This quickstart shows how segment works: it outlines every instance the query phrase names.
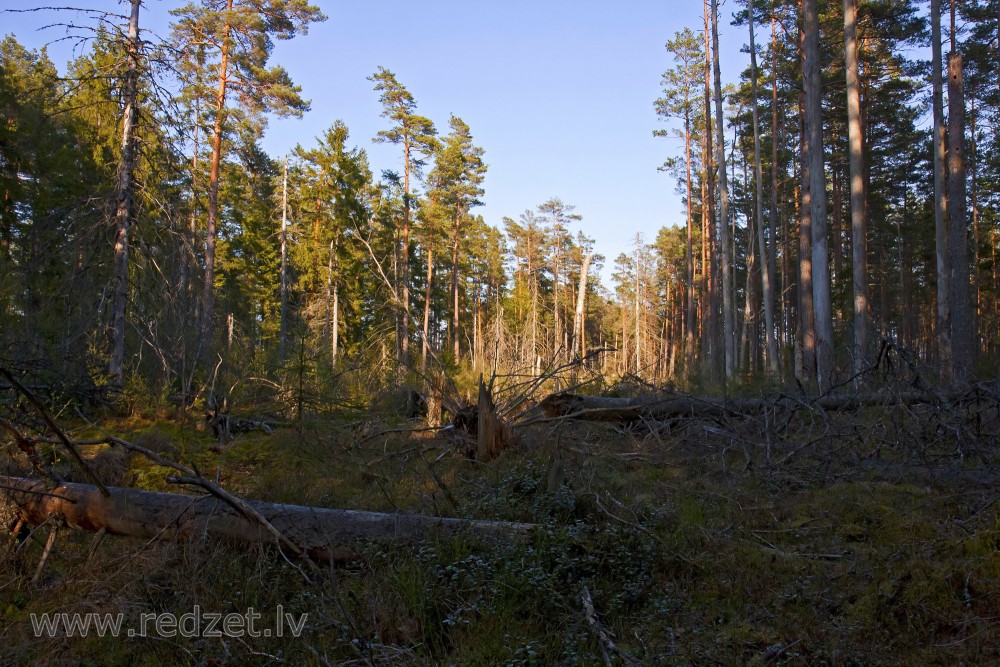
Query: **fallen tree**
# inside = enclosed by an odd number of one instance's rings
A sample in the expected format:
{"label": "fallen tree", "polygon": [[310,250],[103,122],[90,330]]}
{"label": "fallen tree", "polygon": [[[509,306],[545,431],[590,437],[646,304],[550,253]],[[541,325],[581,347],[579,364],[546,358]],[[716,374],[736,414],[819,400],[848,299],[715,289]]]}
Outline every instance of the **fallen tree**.
{"label": "fallen tree", "polygon": [[733,414],[745,414],[770,409],[796,410],[813,408],[828,411],[839,411],[878,406],[905,405],[940,402],[942,398],[926,392],[898,392],[883,394],[854,394],[830,395],[814,398],[783,396],[772,398],[719,398],[670,395],[665,397],[621,397],[591,396],[569,393],[552,394],[543,399],[539,405],[547,416],[590,421],[610,421],[625,422],[646,419],[661,420],[679,417],[712,418]]}
{"label": "fallen tree", "polygon": [[[276,543],[275,536],[262,522],[246,516],[222,499],[209,495],[188,495],[147,491],[120,487],[107,487],[109,494],[105,497],[96,486],[68,482],[51,489],[39,480],[0,476],[0,505],[8,505],[0,515],[12,510],[28,525],[39,525],[51,520],[60,520],[70,527],[89,531],[151,539],[187,540],[210,536],[250,543]],[[247,500],[243,502],[312,559],[320,562],[341,561],[356,557],[358,542],[369,540],[398,543],[416,543],[433,537],[466,535],[493,540],[514,538],[528,533],[535,527],[530,524],[321,508]]]}

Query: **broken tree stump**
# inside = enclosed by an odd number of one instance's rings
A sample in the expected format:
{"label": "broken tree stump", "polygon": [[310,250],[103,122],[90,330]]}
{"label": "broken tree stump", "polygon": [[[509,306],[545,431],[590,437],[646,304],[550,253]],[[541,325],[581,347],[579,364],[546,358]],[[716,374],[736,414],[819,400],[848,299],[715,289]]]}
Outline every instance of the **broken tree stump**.
{"label": "broken tree stump", "polygon": [[[217,497],[156,492],[110,486],[106,498],[94,485],[65,483],[50,490],[42,481],[15,477],[0,477],[0,510],[6,504],[12,507],[27,524],[38,525],[55,516],[62,516],[69,527],[95,532],[104,530],[107,534],[173,540],[197,539],[206,536],[227,538],[246,543],[275,543],[275,538],[263,525],[246,517]],[[355,556],[358,542],[369,540],[398,543],[415,543],[434,537],[447,537],[465,534],[488,539],[511,539],[530,533],[535,527],[530,524],[311,507],[246,500],[247,505],[257,512],[312,559],[322,562],[347,560]]]}
{"label": "broken tree stump", "polygon": [[477,442],[476,459],[482,461],[489,461],[505,449],[515,446],[517,442],[515,434],[507,427],[498,413],[490,392],[480,378],[479,391],[477,405],[478,420],[477,427]]}

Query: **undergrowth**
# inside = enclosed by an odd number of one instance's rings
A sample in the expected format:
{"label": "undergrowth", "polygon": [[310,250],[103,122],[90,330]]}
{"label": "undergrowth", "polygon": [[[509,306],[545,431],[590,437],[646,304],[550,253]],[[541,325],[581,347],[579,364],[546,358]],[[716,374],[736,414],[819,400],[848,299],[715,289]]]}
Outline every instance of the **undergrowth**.
{"label": "undergrowth", "polygon": [[[469,460],[448,440],[386,431],[392,426],[330,419],[240,437],[221,447],[192,422],[148,414],[100,426],[191,465],[244,497],[297,504],[528,522],[540,525],[529,539],[492,545],[460,537],[407,546],[379,543],[360,544],[358,559],[326,569],[318,581],[305,579],[299,566],[271,548],[210,541],[167,543],[62,530],[37,582],[31,583],[44,544],[43,529],[16,555],[13,540],[0,531],[0,664],[77,665],[344,665],[351,664],[564,665],[638,662],[642,664],[833,664],[982,664],[1000,660],[997,625],[1000,614],[1000,506],[988,453],[963,459],[952,451],[866,450],[864,423],[857,447],[833,451],[774,444],[783,464],[766,464],[759,444],[721,444],[678,430],[604,426],[542,425],[524,430],[521,447],[485,464]],[[308,617],[301,637],[35,637],[29,615],[50,612],[124,613],[127,629],[145,612],[189,613],[197,604],[202,611],[241,612],[251,606],[268,617],[278,608]],[[91,460],[103,455],[106,483],[177,492],[160,467],[103,447],[87,452]],[[587,590],[602,626],[621,651],[610,652],[581,601]],[[58,447],[44,453],[61,465]]]}

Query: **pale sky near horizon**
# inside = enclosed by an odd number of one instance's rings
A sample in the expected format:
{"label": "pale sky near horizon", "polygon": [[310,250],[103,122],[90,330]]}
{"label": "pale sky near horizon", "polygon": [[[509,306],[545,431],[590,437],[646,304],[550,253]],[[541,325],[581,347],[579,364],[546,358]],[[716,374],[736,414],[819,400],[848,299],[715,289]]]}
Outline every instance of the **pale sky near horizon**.
{"label": "pale sky near horizon", "polygon": [[[329,20],[311,26],[308,35],[278,43],[270,62],[284,66],[312,104],[303,119],[272,119],[262,145],[278,159],[297,144],[308,145],[339,118],[350,128],[352,143],[367,149],[374,174],[401,167],[401,150],[394,146],[372,144],[372,138],[388,125],[369,77],[380,65],[392,70],[417,100],[418,112],[434,120],[441,135],[447,133],[450,113],[465,119],[489,166],[483,206],[474,210],[499,228],[505,215],[513,218],[555,196],[572,205],[584,219],[574,227],[596,240],[596,251],[607,256],[603,276],[608,277],[616,255],[630,250],[637,232],[652,242],[660,227],[683,224],[683,209],[672,178],[656,170],[669,155],[683,155],[679,140],[652,137],[652,130],[667,127],[654,116],[653,101],[660,93],[660,75],[673,64],[663,45],[685,26],[699,33],[703,24],[702,0],[621,0],[615,3],[592,0],[510,0],[500,3],[449,0],[357,2],[315,0]],[[64,35],[60,28],[37,29],[53,21],[51,12],[0,14],[0,34],[13,34],[28,48],[37,48]],[[720,34],[723,80],[733,82],[750,57],[740,49],[747,41],[742,29],[730,25],[737,3],[729,0],[721,6]],[[141,26],[165,35],[171,9],[187,3],[173,0],[145,0]],[[124,12],[124,7],[114,0],[81,0],[64,4]],[[50,55],[61,70],[73,54],[65,42],[51,45]],[[0,9],[24,9],[48,3],[21,0],[0,0]]]}

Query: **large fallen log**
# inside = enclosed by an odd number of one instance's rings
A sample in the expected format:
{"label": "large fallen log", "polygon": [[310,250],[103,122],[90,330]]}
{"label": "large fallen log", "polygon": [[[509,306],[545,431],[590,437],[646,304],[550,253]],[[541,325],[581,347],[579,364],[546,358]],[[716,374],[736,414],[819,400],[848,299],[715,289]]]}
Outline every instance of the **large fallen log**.
{"label": "large fallen log", "polygon": [[[259,522],[248,519],[228,504],[213,496],[164,493],[108,486],[109,496],[103,496],[96,486],[67,482],[52,489],[39,480],[0,476],[0,510],[6,502],[28,525],[38,525],[52,518],[61,518],[72,528],[117,535],[175,540],[197,539],[207,535],[249,543],[275,543],[275,537]],[[528,524],[311,507],[255,501],[245,502],[311,558],[323,562],[355,558],[358,543],[367,540],[400,543],[416,543],[433,537],[467,535],[494,540],[509,539],[529,533],[535,526]]]}
{"label": "large fallen log", "polygon": [[558,393],[547,396],[539,405],[549,417],[559,417],[589,421],[629,422],[645,419],[660,420],[678,417],[712,418],[732,414],[748,414],[774,408],[790,410],[809,407],[830,411],[850,410],[865,407],[935,403],[939,398],[924,392],[903,392],[892,394],[859,394],[829,395],[813,399],[785,396],[770,399],[693,397],[685,396],[624,398],[620,397],[590,396],[568,393]]}

